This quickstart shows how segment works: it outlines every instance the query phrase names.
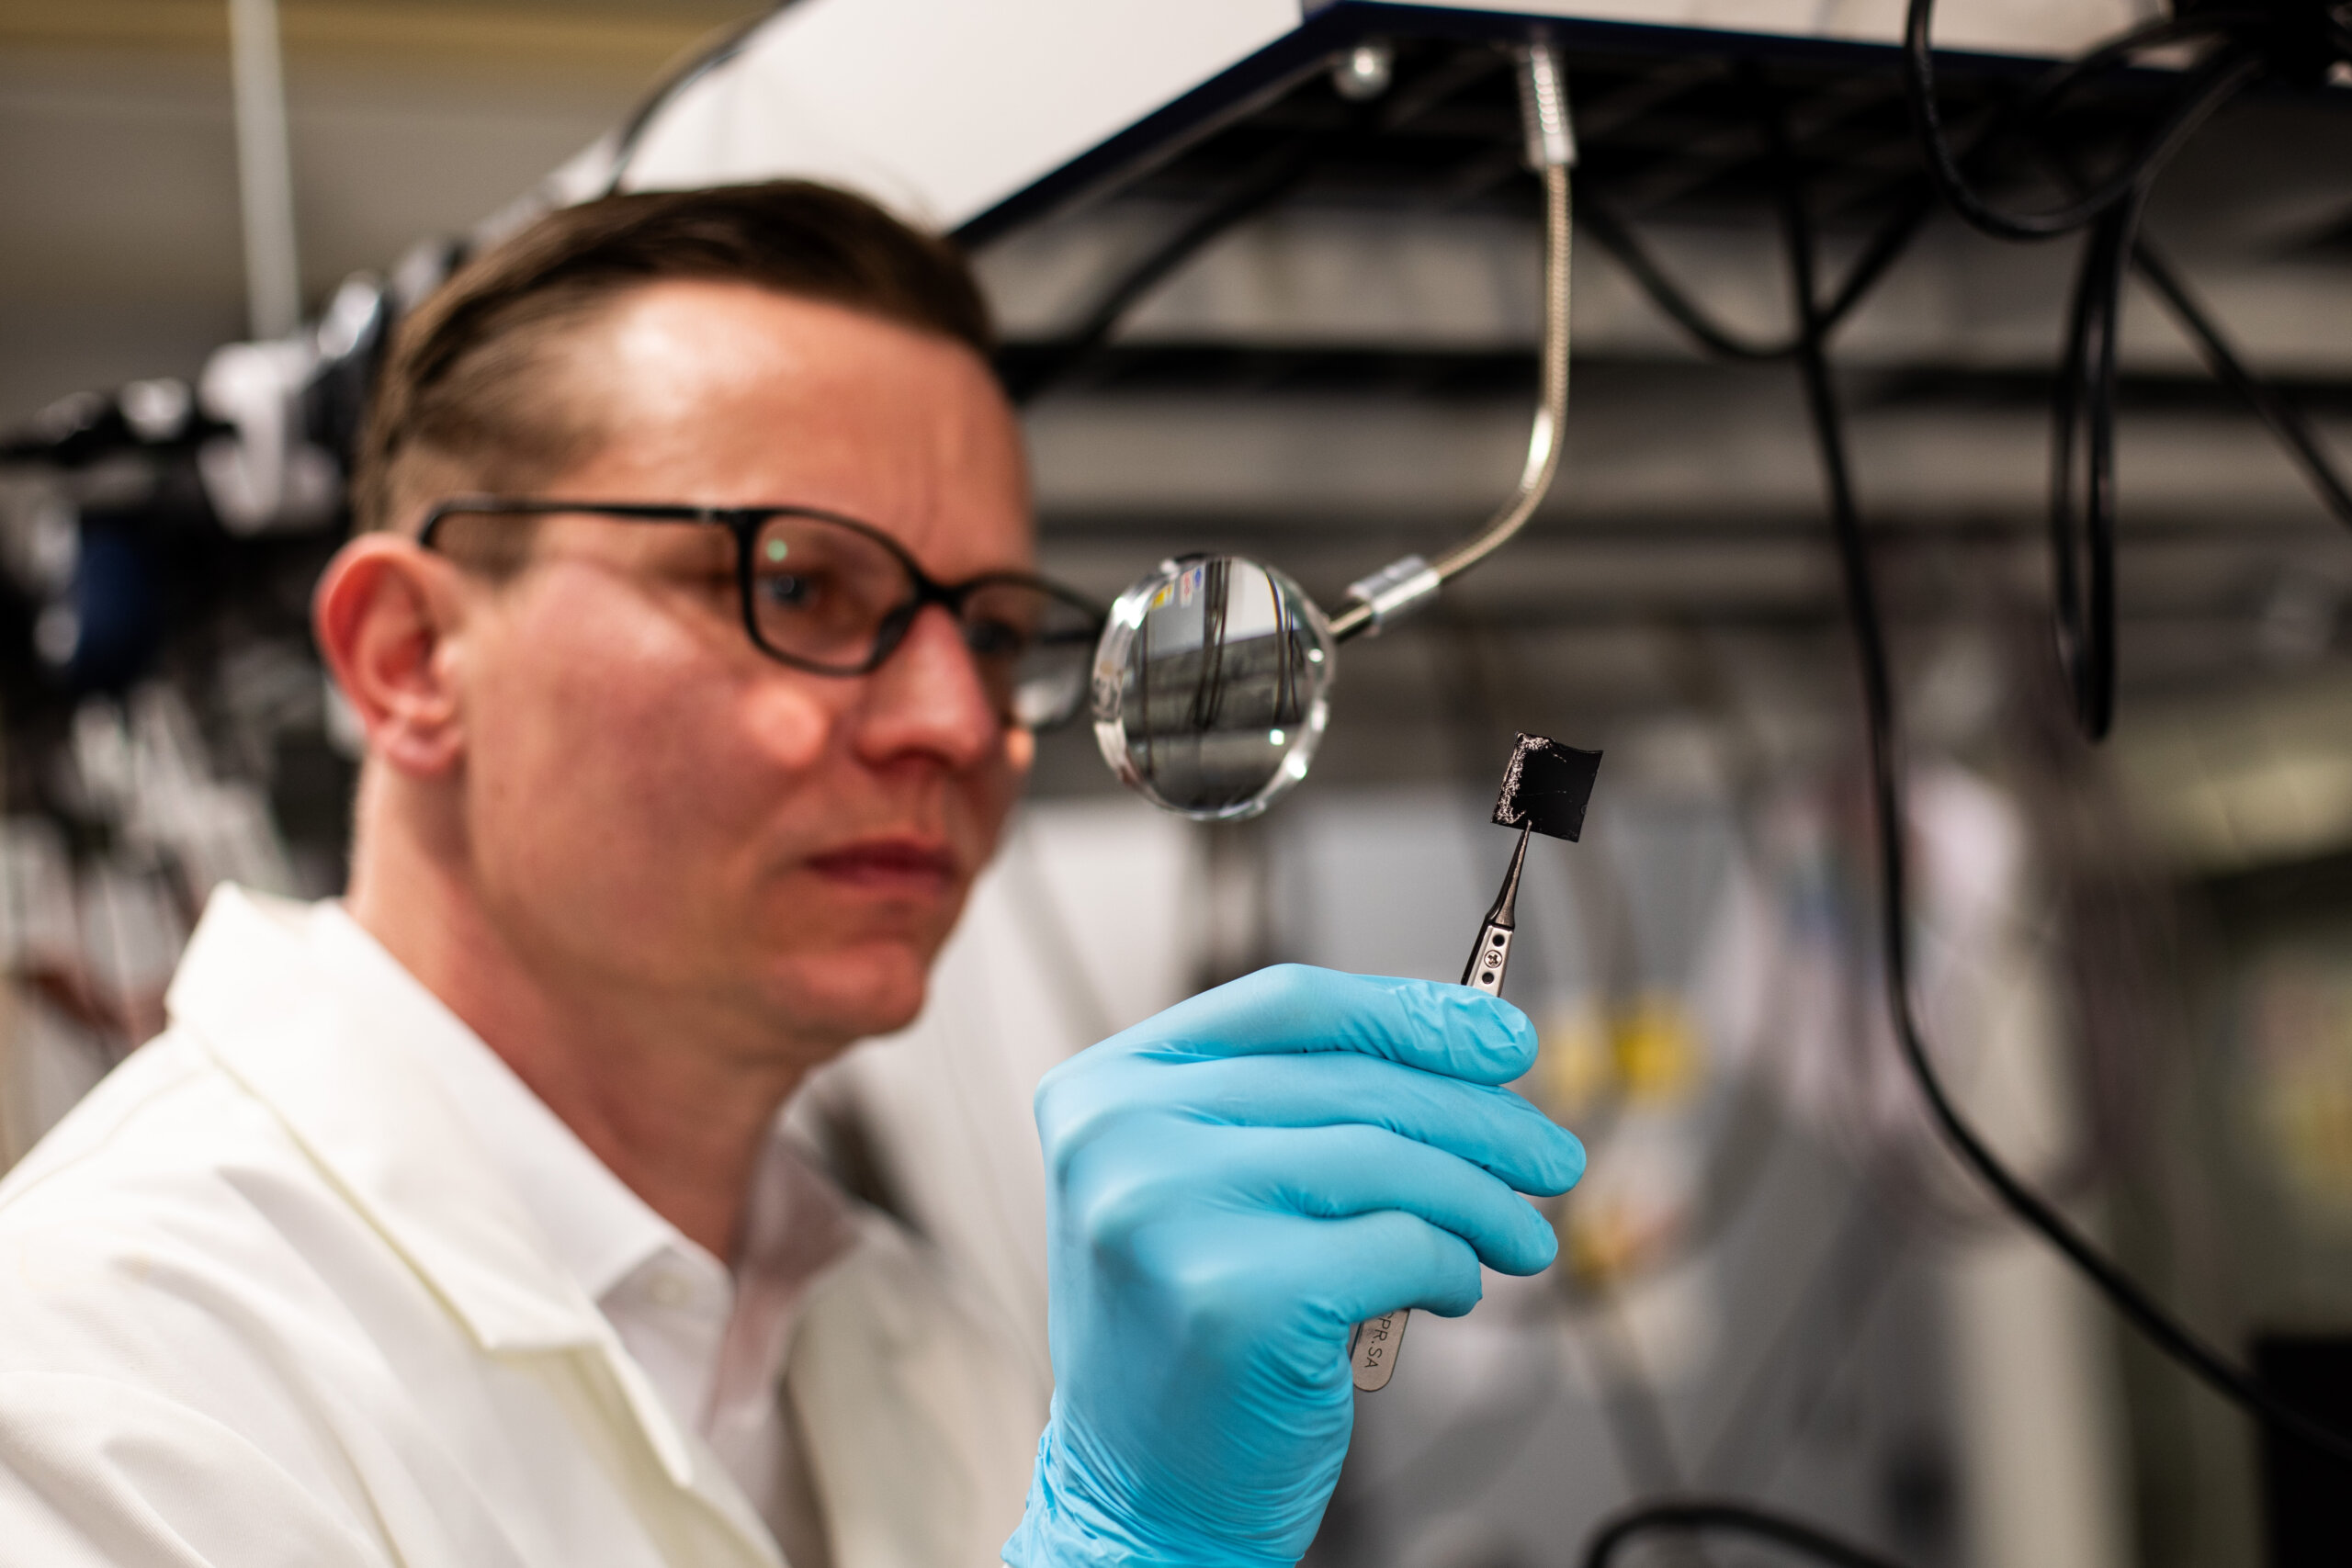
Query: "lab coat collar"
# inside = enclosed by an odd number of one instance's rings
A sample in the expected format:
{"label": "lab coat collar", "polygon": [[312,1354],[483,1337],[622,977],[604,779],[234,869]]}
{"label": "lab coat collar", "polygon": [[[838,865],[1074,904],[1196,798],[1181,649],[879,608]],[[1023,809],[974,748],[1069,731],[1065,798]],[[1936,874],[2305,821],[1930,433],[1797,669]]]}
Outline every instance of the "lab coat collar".
{"label": "lab coat collar", "polygon": [[495,1172],[500,1188],[518,1200],[534,1236],[543,1239],[553,1260],[594,1303],[665,1249],[695,1254],[721,1274],[725,1269],[617,1178],[492,1050],[417,980],[337,902],[311,905],[305,912],[309,952],[338,994],[371,998],[414,1014],[399,1021],[399,1043],[404,1057],[424,1066]]}
{"label": "lab coat collar", "polygon": [[772,1555],[774,1548],[745,1498],[700,1445],[690,1443],[581,1283],[574,1280],[428,1071],[401,1043],[404,1037],[466,1027],[399,966],[372,978],[322,958],[313,908],[223,885],[209,900],[165,999],[173,1022],[191,1032],[230,1075],[272,1111],[334,1183],[447,1305],[486,1353],[577,1351],[601,1355],[671,1481],[705,1496]]}

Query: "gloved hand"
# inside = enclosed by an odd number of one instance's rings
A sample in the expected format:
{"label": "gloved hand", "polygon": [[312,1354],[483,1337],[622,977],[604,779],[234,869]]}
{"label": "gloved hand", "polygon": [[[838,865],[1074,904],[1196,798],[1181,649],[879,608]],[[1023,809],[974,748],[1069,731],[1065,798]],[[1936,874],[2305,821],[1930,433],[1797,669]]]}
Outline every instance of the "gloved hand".
{"label": "gloved hand", "polygon": [[1517,1190],[1555,1195],[1575,1184],[1585,1164],[1579,1143],[1503,1085],[1533,1065],[1535,1034],[1519,1010],[1466,987],[1281,965],[1201,995],[1081,1054],[1046,1076],[1035,1099],[1049,1184],[1050,1343],[1057,1385],[1023,1524],[1003,1551],[1012,1568],[1294,1565],[1310,1541],[1338,1476],[1352,1423],[1352,1387],[1345,1352],[1352,1324],[1406,1305],[1459,1316],[1480,1298],[1479,1262],[1515,1275],[1540,1271],[1557,1250],[1550,1227]]}

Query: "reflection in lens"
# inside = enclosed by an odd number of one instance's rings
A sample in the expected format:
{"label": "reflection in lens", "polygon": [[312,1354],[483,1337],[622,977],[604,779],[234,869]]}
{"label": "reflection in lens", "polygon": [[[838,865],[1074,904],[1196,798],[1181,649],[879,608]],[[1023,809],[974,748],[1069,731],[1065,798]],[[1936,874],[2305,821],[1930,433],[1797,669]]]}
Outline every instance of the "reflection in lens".
{"label": "reflection in lens", "polygon": [[1073,600],[1025,586],[1002,586],[983,591],[966,605],[966,640],[989,680],[1010,683],[1009,716],[1017,724],[1033,729],[1050,728],[1075,716],[1084,705],[1091,661],[1101,621],[1100,613]]}
{"label": "reflection in lens", "polygon": [[1326,724],[1333,653],[1324,616],[1294,582],[1268,567],[1238,558],[1195,558],[1166,564],[1119,599],[1096,652],[1092,697],[1097,737],[1106,760],[1124,781],[1163,807],[1200,818],[1227,818],[1254,816],[1304,777]]}
{"label": "reflection in lens", "polygon": [[883,545],[831,519],[786,513],[764,523],[751,555],[750,597],[761,640],[775,652],[824,668],[846,671],[856,669],[869,655],[876,629],[893,609],[908,602],[913,588],[903,564]]}

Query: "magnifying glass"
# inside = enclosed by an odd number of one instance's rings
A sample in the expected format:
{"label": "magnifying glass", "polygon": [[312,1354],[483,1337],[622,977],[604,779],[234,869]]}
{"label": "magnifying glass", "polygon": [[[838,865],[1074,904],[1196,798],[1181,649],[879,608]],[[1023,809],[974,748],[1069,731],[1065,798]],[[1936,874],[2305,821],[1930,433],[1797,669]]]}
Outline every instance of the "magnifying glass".
{"label": "magnifying glass", "polygon": [[1116,600],[1098,643],[1091,672],[1091,714],[1102,755],[1122,781],[1164,808],[1196,819],[1232,820],[1258,815],[1305,779],[1326,728],[1339,643],[1371,634],[1426,604],[1446,581],[1491,555],[1524,525],[1553,484],[1566,411],[1569,337],[1572,137],[1563,76],[1553,46],[1541,41],[1521,51],[1519,83],[1529,163],[1542,177],[1545,194],[1544,315],[1541,393],[1521,479],[1511,496],[1478,532],[1433,561],[1411,555],[1350,586],[1348,607],[1329,617],[1285,573],[1239,556],[1192,556],[1166,561]]}
{"label": "magnifying glass", "polygon": [[1095,730],[1104,759],[1125,783],[1164,808],[1200,819],[1234,819],[1256,815],[1305,778],[1329,720],[1329,689],[1336,663],[1336,641],[1329,619],[1297,585],[1277,570],[1241,557],[1217,556],[1171,559],[1131,587],[1113,606],[1095,656],[1092,693]]}

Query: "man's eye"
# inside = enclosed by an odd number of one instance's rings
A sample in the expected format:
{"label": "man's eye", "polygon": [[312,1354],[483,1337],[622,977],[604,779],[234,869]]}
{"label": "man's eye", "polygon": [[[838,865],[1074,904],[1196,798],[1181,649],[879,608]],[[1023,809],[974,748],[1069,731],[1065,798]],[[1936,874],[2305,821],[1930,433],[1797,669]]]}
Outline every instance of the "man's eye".
{"label": "man's eye", "polygon": [[811,574],[783,572],[763,572],[756,579],[756,592],[762,604],[782,609],[803,610],[814,607],[822,602],[825,595],[823,583]]}
{"label": "man's eye", "polygon": [[978,657],[1011,659],[1019,657],[1027,650],[1033,639],[1030,632],[1024,628],[1006,622],[983,620],[967,623],[965,631],[965,640],[969,650]]}

